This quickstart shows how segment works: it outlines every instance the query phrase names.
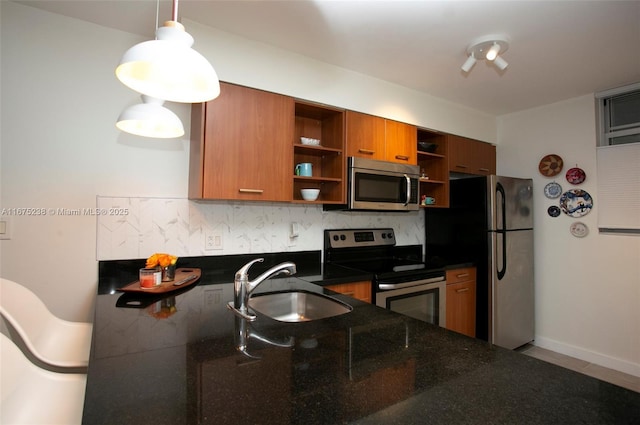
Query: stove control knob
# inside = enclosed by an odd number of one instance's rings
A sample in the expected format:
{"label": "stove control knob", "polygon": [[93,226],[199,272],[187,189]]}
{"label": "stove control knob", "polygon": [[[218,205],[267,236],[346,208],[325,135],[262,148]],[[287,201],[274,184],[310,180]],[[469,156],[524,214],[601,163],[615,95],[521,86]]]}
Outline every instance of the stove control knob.
{"label": "stove control knob", "polygon": [[343,234],[341,235],[340,236],[340,240],[344,241],[346,240],[346,236]]}
{"label": "stove control knob", "polygon": [[381,235],[382,239],[385,239],[387,237],[385,233],[382,233]]}
{"label": "stove control knob", "polygon": [[392,233],[388,233],[387,237],[390,239],[393,239],[393,234]]}
{"label": "stove control knob", "polygon": [[334,241],[338,241],[339,240],[339,236],[338,235],[334,235],[333,238]]}

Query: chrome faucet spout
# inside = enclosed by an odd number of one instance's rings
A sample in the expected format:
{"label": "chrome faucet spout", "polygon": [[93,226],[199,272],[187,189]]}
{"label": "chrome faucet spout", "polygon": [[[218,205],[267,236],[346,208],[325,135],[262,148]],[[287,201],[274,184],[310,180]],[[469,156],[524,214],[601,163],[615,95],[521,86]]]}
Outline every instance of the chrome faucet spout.
{"label": "chrome faucet spout", "polygon": [[247,263],[236,272],[234,282],[234,301],[227,306],[238,315],[243,318],[250,321],[254,321],[257,317],[248,311],[248,302],[251,294],[258,285],[264,281],[277,275],[283,274],[288,275],[292,275],[297,272],[296,265],[291,262],[285,262],[275,266],[266,271],[252,281],[249,280],[248,273],[250,267],[257,262],[263,262],[264,258],[258,258]]}

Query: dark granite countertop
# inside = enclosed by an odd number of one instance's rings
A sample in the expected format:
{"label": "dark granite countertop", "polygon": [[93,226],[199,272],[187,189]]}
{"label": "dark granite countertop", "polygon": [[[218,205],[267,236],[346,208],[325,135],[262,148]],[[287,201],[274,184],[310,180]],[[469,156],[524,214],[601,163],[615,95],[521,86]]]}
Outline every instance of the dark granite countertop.
{"label": "dark granite countertop", "polygon": [[[308,323],[281,323],[261,315],[248,327],[225,307],[233,297],[233,283],[219,281],[206,272],[200,283],[161,300],[105,290],[115,282],[112,274],[105,272],[100,280],[108,283],[97,298],[92,350],[89,364],[83,423],[88,424],[343,424],[347,423],[366,424],[640,424],[640,394],[482,341],[457,334],[332,292],[298,278],[271,279],[258,286],[257,292],[297,289],[329,294],[354,306],[352,313]],[[248,332],[247,357],[236,349],[238,332]],[[135,309],[118,307],[123,297],[139,299]],[[280,347],[263,341],[294,343],[292,347]]]}

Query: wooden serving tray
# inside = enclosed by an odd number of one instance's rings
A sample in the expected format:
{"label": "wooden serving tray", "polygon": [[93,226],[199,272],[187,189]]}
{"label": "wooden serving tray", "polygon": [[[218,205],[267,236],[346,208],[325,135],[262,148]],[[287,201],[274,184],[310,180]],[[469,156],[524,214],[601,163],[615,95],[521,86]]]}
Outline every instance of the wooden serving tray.
{"label": "wooden serving tray", "polygon": [[[138,280],[118,289],[118,291],[127,292],[133,292],[151,294],[165,293],[179,290],[194,284],[200,280],[201,274],[201,269],[197,268],[177,268],[176,271],[174,281],[161,282],[161,285],[151,288],[141,288]],[[175,283],[179,282],[184,279],[192,275],[196,277],[180,285],[176,286]]]}

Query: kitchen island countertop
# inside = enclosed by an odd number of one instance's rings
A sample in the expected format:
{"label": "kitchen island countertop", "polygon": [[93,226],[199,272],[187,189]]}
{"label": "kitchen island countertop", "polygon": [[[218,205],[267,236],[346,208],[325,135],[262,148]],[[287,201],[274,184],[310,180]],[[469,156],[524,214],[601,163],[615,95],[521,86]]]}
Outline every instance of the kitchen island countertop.
{"label": "kitchen island countertop", "polygon": [[[92,425],[122,423],[151,424],[350,424],[539,424],[556,423],[625,424],[640,423],[640,394],[515,352],[366,304],[295,277],[269,280],[258,286],[257,293],[295,289],[331,295],[353,306],[351,313],[307,323],[282,323],[258,314],[258,320],[249,324],[236,317],[225,305],[233,299],[233,283],[210,280],[205,272],[200,283],[160,300],[105,290],[97,297],[91,357],[89,364],[83,423]],[[240,333],[245,337],[247,355],[237,351]]]}

